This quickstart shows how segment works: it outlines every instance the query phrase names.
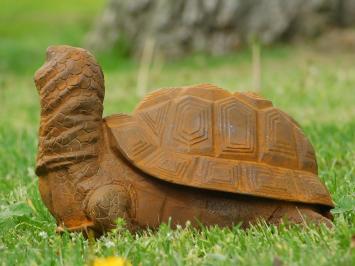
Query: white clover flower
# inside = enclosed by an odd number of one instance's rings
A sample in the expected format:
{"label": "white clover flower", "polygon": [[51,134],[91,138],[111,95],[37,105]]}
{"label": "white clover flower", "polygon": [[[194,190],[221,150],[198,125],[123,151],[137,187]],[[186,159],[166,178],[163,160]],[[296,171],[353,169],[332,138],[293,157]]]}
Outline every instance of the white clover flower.
{"label": "white clover flower", "polygon": [[108,248],[113,247],[115,246],[114,242],[109,240],[104,242],[104,246]]}
{"label": "white clover flower", "polygon": [[45,239],[49,238],[48,237],[48,236],[47,232],[43,231],[41,231],[41,233],[40,231],[38,235],[42,238]]}

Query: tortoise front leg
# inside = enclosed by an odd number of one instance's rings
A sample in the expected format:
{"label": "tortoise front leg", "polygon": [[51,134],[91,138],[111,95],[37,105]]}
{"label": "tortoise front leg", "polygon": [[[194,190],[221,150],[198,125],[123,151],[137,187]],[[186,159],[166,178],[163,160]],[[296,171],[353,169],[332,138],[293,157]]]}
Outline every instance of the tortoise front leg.
{"label": "tortoise front leg", "polygon": [[88,198],[86,208],[86,213],[87,215],[93,223],[92,229],[96,231],[101,233],[114,228],[116,226],[116,222],[118,218],[124,218],[127,223],[129,223],[129,217],[130,199],[129,195],[122,186],[114,184],[116,185],[107,185],[98,188],[87,196],[90,198]]}

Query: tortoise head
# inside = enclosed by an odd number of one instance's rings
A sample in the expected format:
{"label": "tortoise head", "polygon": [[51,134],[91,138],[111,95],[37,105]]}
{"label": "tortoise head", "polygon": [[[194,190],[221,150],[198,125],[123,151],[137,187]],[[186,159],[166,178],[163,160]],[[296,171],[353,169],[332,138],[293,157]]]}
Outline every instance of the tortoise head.
{"label": "tortoise head", "polygon": [[66,98],[68,94],[73,94],[76,89],[86,89],[87,91],[94,92],[95,96],[102,102],[104,97],[104,79],[102,71],[95,59],[87,50],[80,48],[73,47],[65,45],[59,45],[55,46],[51,46],[47,48],[45,63],[37,70],[34,76],[34,80],[41,99],[42,111],[50,111],[62,100]]}

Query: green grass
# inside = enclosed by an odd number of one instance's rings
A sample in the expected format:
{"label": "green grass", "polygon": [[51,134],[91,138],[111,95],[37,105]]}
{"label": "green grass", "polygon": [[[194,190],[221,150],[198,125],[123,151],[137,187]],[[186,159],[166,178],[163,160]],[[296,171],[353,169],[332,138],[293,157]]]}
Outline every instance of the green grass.
{"label": "green grass", "polygon": [[[85,33],[92,23],[92,17],[98,13],[104,1],[18,1],[2,0],[0,13],[0,265],[87,265],[93,258],[114,255],[126,257],[135,264],[150,265],[277,265],[280,261],[287,265],[354,265],[355,205],[354,155],[355,145],[355,55],[345,52],[329,53],[303,47],[280,46],[262,49],[262,94],[273,101],[275,105],[292,115],[302,126],[316,149],[321,177],[329,189],[336,204],[334,211],[335,228],[331,230],[326,228],[272,227],[262,224],[245,231],[236,227],[231,229],[215,228],[204,228],[197,230],[188,227],[172,231],[168,225],[162,225],[157,232],[145,231],[133,236],[121,224],[117,230],[94,242],[87,241],[79,234],[54,234],[55,222],[41,202],[37,187],[37,178],[34,171],[39,115],[39,101],[32,79],[33,72],[43,62],[46,45],[57,43],[65,43],[73,45],[81,45]],[[232,91],[251,89],[250,52],[246,50],[222,57],[209,57],[197,55],[172,63],[156,62],[151,69],[148,87],[153,88],[211,82]],[[99,57],[106,75],[106,90],[105,113],[130,112],[139,100],[136,94],[138,64],[131,60],[120,58],[113,54]]]}

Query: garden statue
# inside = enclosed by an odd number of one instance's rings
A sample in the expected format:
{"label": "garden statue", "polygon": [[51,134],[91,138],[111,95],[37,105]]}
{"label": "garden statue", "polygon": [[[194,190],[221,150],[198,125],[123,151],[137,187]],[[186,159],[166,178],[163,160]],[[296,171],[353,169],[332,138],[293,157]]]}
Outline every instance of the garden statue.
{"label": "garden statue", "polygon": [[254,93],[235,92],[231,93],[213,85],[205,84],[188,87],[160,89],[149,94],[140,102],[132,114],[119,114],[102,118],[104,94],[104,77],[101,69],[92,55],[86,50],[63,45],[48,47],[46,62],[35,74],[35,83],[40,96],[41,113],[36,173],[39,177],[39,188],[43,201],[57,221],[58,227],[73,231],[83,231],[90,229],[99,234],[114,228],[118,218],[123,218],[130,230],[158,227],[161,223],[170,221],[172,226],[183,225],[189,220],[194,227],[200,224],[208,225],[231,226],[240,222],[244,228],[262,219],[271,224],[278,224],[284,219],[296,224],[312,221],[332,226],[330,209],[334,207],[330,194],[317,175],[317,164],[313,148],[296,122],[289,116],[273,106],[271,102]]}

